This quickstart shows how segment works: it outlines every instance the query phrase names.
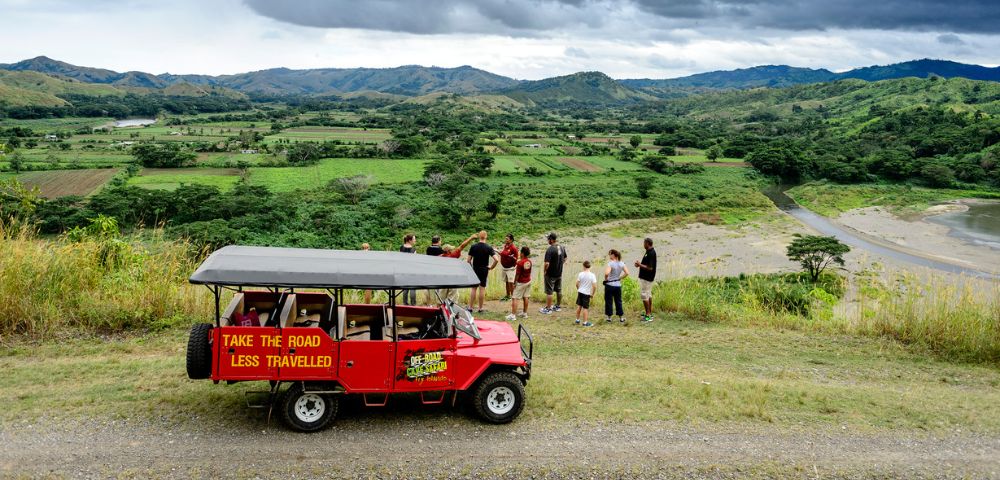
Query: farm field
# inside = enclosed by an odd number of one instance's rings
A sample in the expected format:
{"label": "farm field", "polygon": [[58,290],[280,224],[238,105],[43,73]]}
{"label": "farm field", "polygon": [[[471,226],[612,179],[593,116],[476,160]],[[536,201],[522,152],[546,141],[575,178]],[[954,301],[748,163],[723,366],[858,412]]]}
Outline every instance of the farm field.
{"label": "farm field", "polygon": [[15,178],[27,188],[37,187],[43,197],[52,198],[70,195],[86,196],[97,190],[121,170],[114,168],[102,169],[60,170],[25,172],[17,175],[7,174],[5,178]]}
{"label": "farm field", "polygon": [[337,127],[297,127],[284,130],[279,133],[265,137],[267,143],[276,143],[284,141],[294,142],[299,141],[315,141],[319,142],[337,140],[352,143],[377,143],[389,139],[392,133],[385,129],[369,129]]}
{"label": "farm field", "polygon": [[375,182],[388,183],[396,183],[420,180],[422,177],[425,160],[417,159],[364,159],[335,158],[321,160],[317,165],[304,167],[250,168],[250,183],[260,185],[266,185],[273,191],[289,191],[297,189],[316,188],[323,187],[333,179],[358,175],[371,175]]}
{"label": "farm field", "polygon": [[187,169],[144,169],[137,175],[129,179],[128,184],[152,189],[173,190],[184,184],[193,184],[214,186],[224,190],[231,188],[239,179],[238,170],[234,169],[214,168],[191,168]]}

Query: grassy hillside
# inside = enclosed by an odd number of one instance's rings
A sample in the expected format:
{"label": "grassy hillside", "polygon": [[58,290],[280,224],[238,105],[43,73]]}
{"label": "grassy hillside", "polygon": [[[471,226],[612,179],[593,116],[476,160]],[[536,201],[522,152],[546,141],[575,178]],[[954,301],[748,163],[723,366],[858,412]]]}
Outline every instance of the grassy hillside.
{"label": "grassy hillside", "polygon": [[873,107],[884,110],[893,111],[929,105],[942,105],[958,111],[981,111],[990,115],[1000,114],[1000,83],[970,80],[961,78],[948,79],[932,78],[928,79],[904,78],[874,82],[853,79],[821,84],[803,85],[780,89],[763,88],[707,94],[672,101],[668,107],[675,113],[695,118],[728,119],[739,121],[754,121],[758,118],[771,118],[791,115],[800,112],[817,112],[826,118],[837,118],[842,125],[855,126],[868,120]]}
{"label": "grassy hillside", "polygon": [[6,71],[0,70],[0,102],[9,105],[24,106],[31,105],[54,106],[63,105],[67,102],[57,95],[75,94],[94,96],[102,96],[106,95],[121,96],[124,92],[110,85],[87,83],[52,76],[32,71]]}
{"label": "grassy hillside", "polygon": [[575,74],[535,81],[524,82],[511,89],[505,90],[500,93],[520,102],[541,105],[580,104],[601,105],[653,100],[654,97],[627,87],[600,72],[581,72]]}

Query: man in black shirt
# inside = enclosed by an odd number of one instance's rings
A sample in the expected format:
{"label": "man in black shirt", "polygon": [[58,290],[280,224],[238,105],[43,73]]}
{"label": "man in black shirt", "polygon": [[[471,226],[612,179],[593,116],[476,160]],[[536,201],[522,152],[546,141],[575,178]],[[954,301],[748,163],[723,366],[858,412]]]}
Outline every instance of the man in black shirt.
{"label": "man in black shirt", "polygon": [[[565,248],[558,244],[557,235],[553,232],[547,236],[549,246],[544,255],[544,268],[543,273],[545,293],[547,297],[546,306],[540,309],[540,313],[545,314],[550,314],[561,310],[561,278],[563,270],[563,266],[567,257]],[[552,300],[553,292],[556,296],[556,301],[554,307]]]}
{"label": "man in black shirt", "polygon": [[431,238],[432,244],[426,248],[426,254],[432,256],[441,256],[444,252],[441,243],[441,237],[438,235],[436,235]]}
{"label": "man in black shirt", "polygon": [[486,231],[480,231],[478,235],[479,242],[469,248],[468,260],[481,283],[477,286],[473,286],[471,293],[469,305],[470,312],[475,304],[478,290],[478,312],[483,312],[483,307],[488,274],[499,262],[499,257],[495,250],[486,241],[488,236]]}
{"label": "man in black shirt", "polygon": [[638,276],[640,285],[640,296],[644,305],[645,313],[642,319],[643,322],[650,322],[653,320],[652,311],[652,288],[655,277],[657,266],[657,262],[656,253],[653,247],[653,242],[651,238],[646,238],[643,244],[645,253],[641,260],[635,262],[635,265],[639,270]]}

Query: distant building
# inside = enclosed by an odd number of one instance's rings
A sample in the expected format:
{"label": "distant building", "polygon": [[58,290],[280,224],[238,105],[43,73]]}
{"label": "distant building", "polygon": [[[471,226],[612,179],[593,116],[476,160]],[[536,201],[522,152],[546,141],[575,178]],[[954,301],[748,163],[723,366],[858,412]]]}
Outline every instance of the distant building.
{"label": "distant building", "polygon": [[58,141],[59,139],[59,137],[57,135],[53,134],[48,134],[43,138],[47,141]]}
{"label": "distant building", "polygon": [[524,146],[527,148],[532,148],[536,149],[538,148],[542,148],[542,145],[537,143],[533,143],[535,144],[528,144]]}
{"label": "distant building", "polygon": [[257,154],[259,150],[255,149],[242,149],[241,152],[243,154]]}
{"label": "distant building", "polygon": [[183,135],[181,132],[177,131],[173,131],[169,133],[171,134],[169,135],[174,136],[179,136]]}
{"label": "distant building", "polygon": [[569,139],[576,139],[576,136],[572,134],[568,134],[567,137]]}

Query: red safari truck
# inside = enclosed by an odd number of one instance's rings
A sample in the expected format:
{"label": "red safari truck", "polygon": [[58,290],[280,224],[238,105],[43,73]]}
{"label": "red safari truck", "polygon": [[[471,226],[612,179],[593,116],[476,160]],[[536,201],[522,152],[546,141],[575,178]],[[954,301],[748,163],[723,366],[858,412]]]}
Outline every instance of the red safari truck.
{"label": "red safari truck", "polygon": [[[418,395],[425,404],[454,403],[461,393],[467,398],[475,412],[486,422],[505,423],[514,420],[524,408],[526,382],[530,379],[533,339],[521,324],[516,331],[507,322],[475,321],[470,312],[437,294],[440,304],[433,307],[397,305],[396,296],[408,289],[432,289],[446,298],[448,290],[469,287],[479,282],[469,264],[454,259],[402,253],[235,246],[228,246],[213,252],[191,276],[190,283],[206,285],[215,295],[215,323],[193,325],[187,349],[187,371],[190,378],[218,382],[268,381],[269,389],[260,391],[254,406],[274,410],[293,430],[319,431],[334,419],[341,395],[360,394],[368,406],[385,406],[390,394],[405,393]],[[386,291],[388,300],[385,304],[349,304],[344,301],[346,289]],[[224,311],[220,302],[231,294],[231,298]]]}

